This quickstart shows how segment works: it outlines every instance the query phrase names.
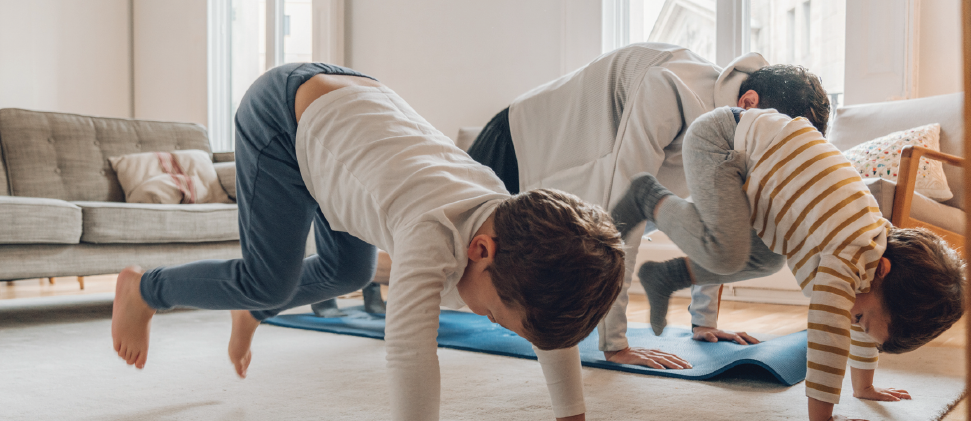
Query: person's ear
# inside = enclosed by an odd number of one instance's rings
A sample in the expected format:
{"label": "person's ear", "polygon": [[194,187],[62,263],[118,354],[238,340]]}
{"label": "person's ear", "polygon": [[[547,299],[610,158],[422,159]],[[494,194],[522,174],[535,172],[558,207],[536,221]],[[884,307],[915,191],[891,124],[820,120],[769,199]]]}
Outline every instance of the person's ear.
{"label": "person's ear", "polygon": [[749,90],[739,97],[737,105],[739,107],[747,110],[753,108],[759,108],[759,94],[753,90]]}
{"label": "person's ear", "polygon": [[877,279],[881,279],[885,277],[889,272],[891,268],[891,263],[889,259],[885,257],[881,257],[881,258],[876,269],[875,276]]}
{"label": "person's ear", "polygon": [[484,261],[486,263],[490,263],[494,258],[496,250],[496,245],[495,240],[490,236],[485,234],[481,234],[474,237],[470,243],[468,250],[468,255],[469,259],[476,262]]}

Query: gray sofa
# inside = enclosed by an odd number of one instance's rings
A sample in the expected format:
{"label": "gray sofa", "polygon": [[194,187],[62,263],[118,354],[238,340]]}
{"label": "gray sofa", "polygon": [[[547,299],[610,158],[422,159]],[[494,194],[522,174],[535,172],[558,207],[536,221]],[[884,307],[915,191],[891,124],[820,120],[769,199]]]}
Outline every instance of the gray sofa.
{"label": "gray sofa", "polygon": [[[864,142],[890,133],[933,123],[940,123],[940,148],[942,153],[956,157],[963,157],[964,118],[963,113],[964,92],[924,98],[847,106],[838,109],[827,136],[831,143],[842,151]],[[902,188],[897,188],[896,184],[877,179],[866,179],[880,206],[882,213],[898,227],[924,227],[936,232],[952,243],[955,248],[963,249],[963,235],[966,227],[965,188],[962,167],[944,164],[943,169],[953,197],[945,202],[938,202],[914,192],[905,215],[893,215],[894,206],[900,203],[903,195],[913,192],[913,187],[908,189],[905,182],[900,179]],[[905,176],[901,167],[901,177]]]}
{"label": "gray sofa", "polygon": [[107,158],[131,153],[196,149],[205,151],[213,157],[221,183],[231,198],[235,199],[235,167],[233,153],[211,154],[206,129],[195,124],[115,119],[13,109],[0,109],[0,281],[43,277],[92,275],[116,273],[128,265],[137,264],[146,268],[184,263],[202,259],[228,259],[240,257],[236,204],[204,204],[170,205],[125,203],[125,195]]}

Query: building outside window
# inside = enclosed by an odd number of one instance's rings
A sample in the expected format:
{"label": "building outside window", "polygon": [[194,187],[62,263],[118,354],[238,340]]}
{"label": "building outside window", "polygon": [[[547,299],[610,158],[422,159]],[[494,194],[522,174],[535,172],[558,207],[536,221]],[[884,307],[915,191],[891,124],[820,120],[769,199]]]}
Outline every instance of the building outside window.
{"label": "building outside window", "polygon": [[[749,34],[749,44],[743,46],[741,53],[760,52],[770,64],[795,64],[804,66],[822,79],[823,85],[829,94],[834,112],[844,93],[846,0],[737,0],[738,4],[746,3],[749,17],[746,28],[739,28]],[[686,47],[714,64],[718,48],[718,6],[720,2],[716,0],[627,0],[629,8],[628,42],[664,42]]]}
{"label": "building outside window", "polygon": [[841,103],[844,86],[845,64],[845,44],[846,0],[817,0],[813,1],[793,0],[750,0],[751,20],[750,51],[760,52],[771,64],[794,64],[804,66],[821,78],[824,87],[829,94],[833,111]]}

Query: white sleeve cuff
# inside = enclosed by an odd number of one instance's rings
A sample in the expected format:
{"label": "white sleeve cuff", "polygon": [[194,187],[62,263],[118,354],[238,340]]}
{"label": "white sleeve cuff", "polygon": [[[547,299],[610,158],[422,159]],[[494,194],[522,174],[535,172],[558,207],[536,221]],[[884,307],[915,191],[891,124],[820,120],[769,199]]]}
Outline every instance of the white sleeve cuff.
{"label": "white sleeve cuff", "polygon": [[533,347],[533,348],[541,364],[551,398],[554,416],[558,418],[566,417],[585,413],[585,406],[583,392],[583,383],[578,345],[571,348],[546,351]]}

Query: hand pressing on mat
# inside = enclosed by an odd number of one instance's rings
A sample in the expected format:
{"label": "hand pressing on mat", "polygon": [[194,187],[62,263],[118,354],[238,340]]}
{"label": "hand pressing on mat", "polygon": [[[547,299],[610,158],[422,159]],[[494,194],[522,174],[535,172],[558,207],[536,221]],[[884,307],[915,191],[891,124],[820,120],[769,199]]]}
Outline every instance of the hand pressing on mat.
{"label": "hand pressing on mat", "polygon": [[878,388],[873,385],[873,379],[875,370],[869,369],[859,369],[851,367],[851,378],[853,386],[853,396],[860,399],[880,401],[899,401],[905,399],[912,399],[908,392],[905,390],[890,388]]}
{"label": "hand pressing on mat", "polygon": [[899,401],[903,399],[911,400],[912,398],[906,390],[903,390],[891,388],[879,388],[872,386],[862,391],[854,390],[853,396],[860,399],[880,401]]}
{"label": "hand pressing on mat", "polygon": [[604,354],[607,361],[622,364],[629,364],[646,366],[651,368],[660,369],[689,369],[693,366],[685,360],[673,354],[657,350],[633,347],[629,347],[618,351],[605,351]]}
{"label": "hand pressing on mat", "polygon": [[735,332],[708,327],[700,326],[695,326],[692,330],[693,335],[692,339],[699,341],[716,342],[721,340],[732,341],[742,345],[756,344],[760,343],[760,341],[744,332]]}

